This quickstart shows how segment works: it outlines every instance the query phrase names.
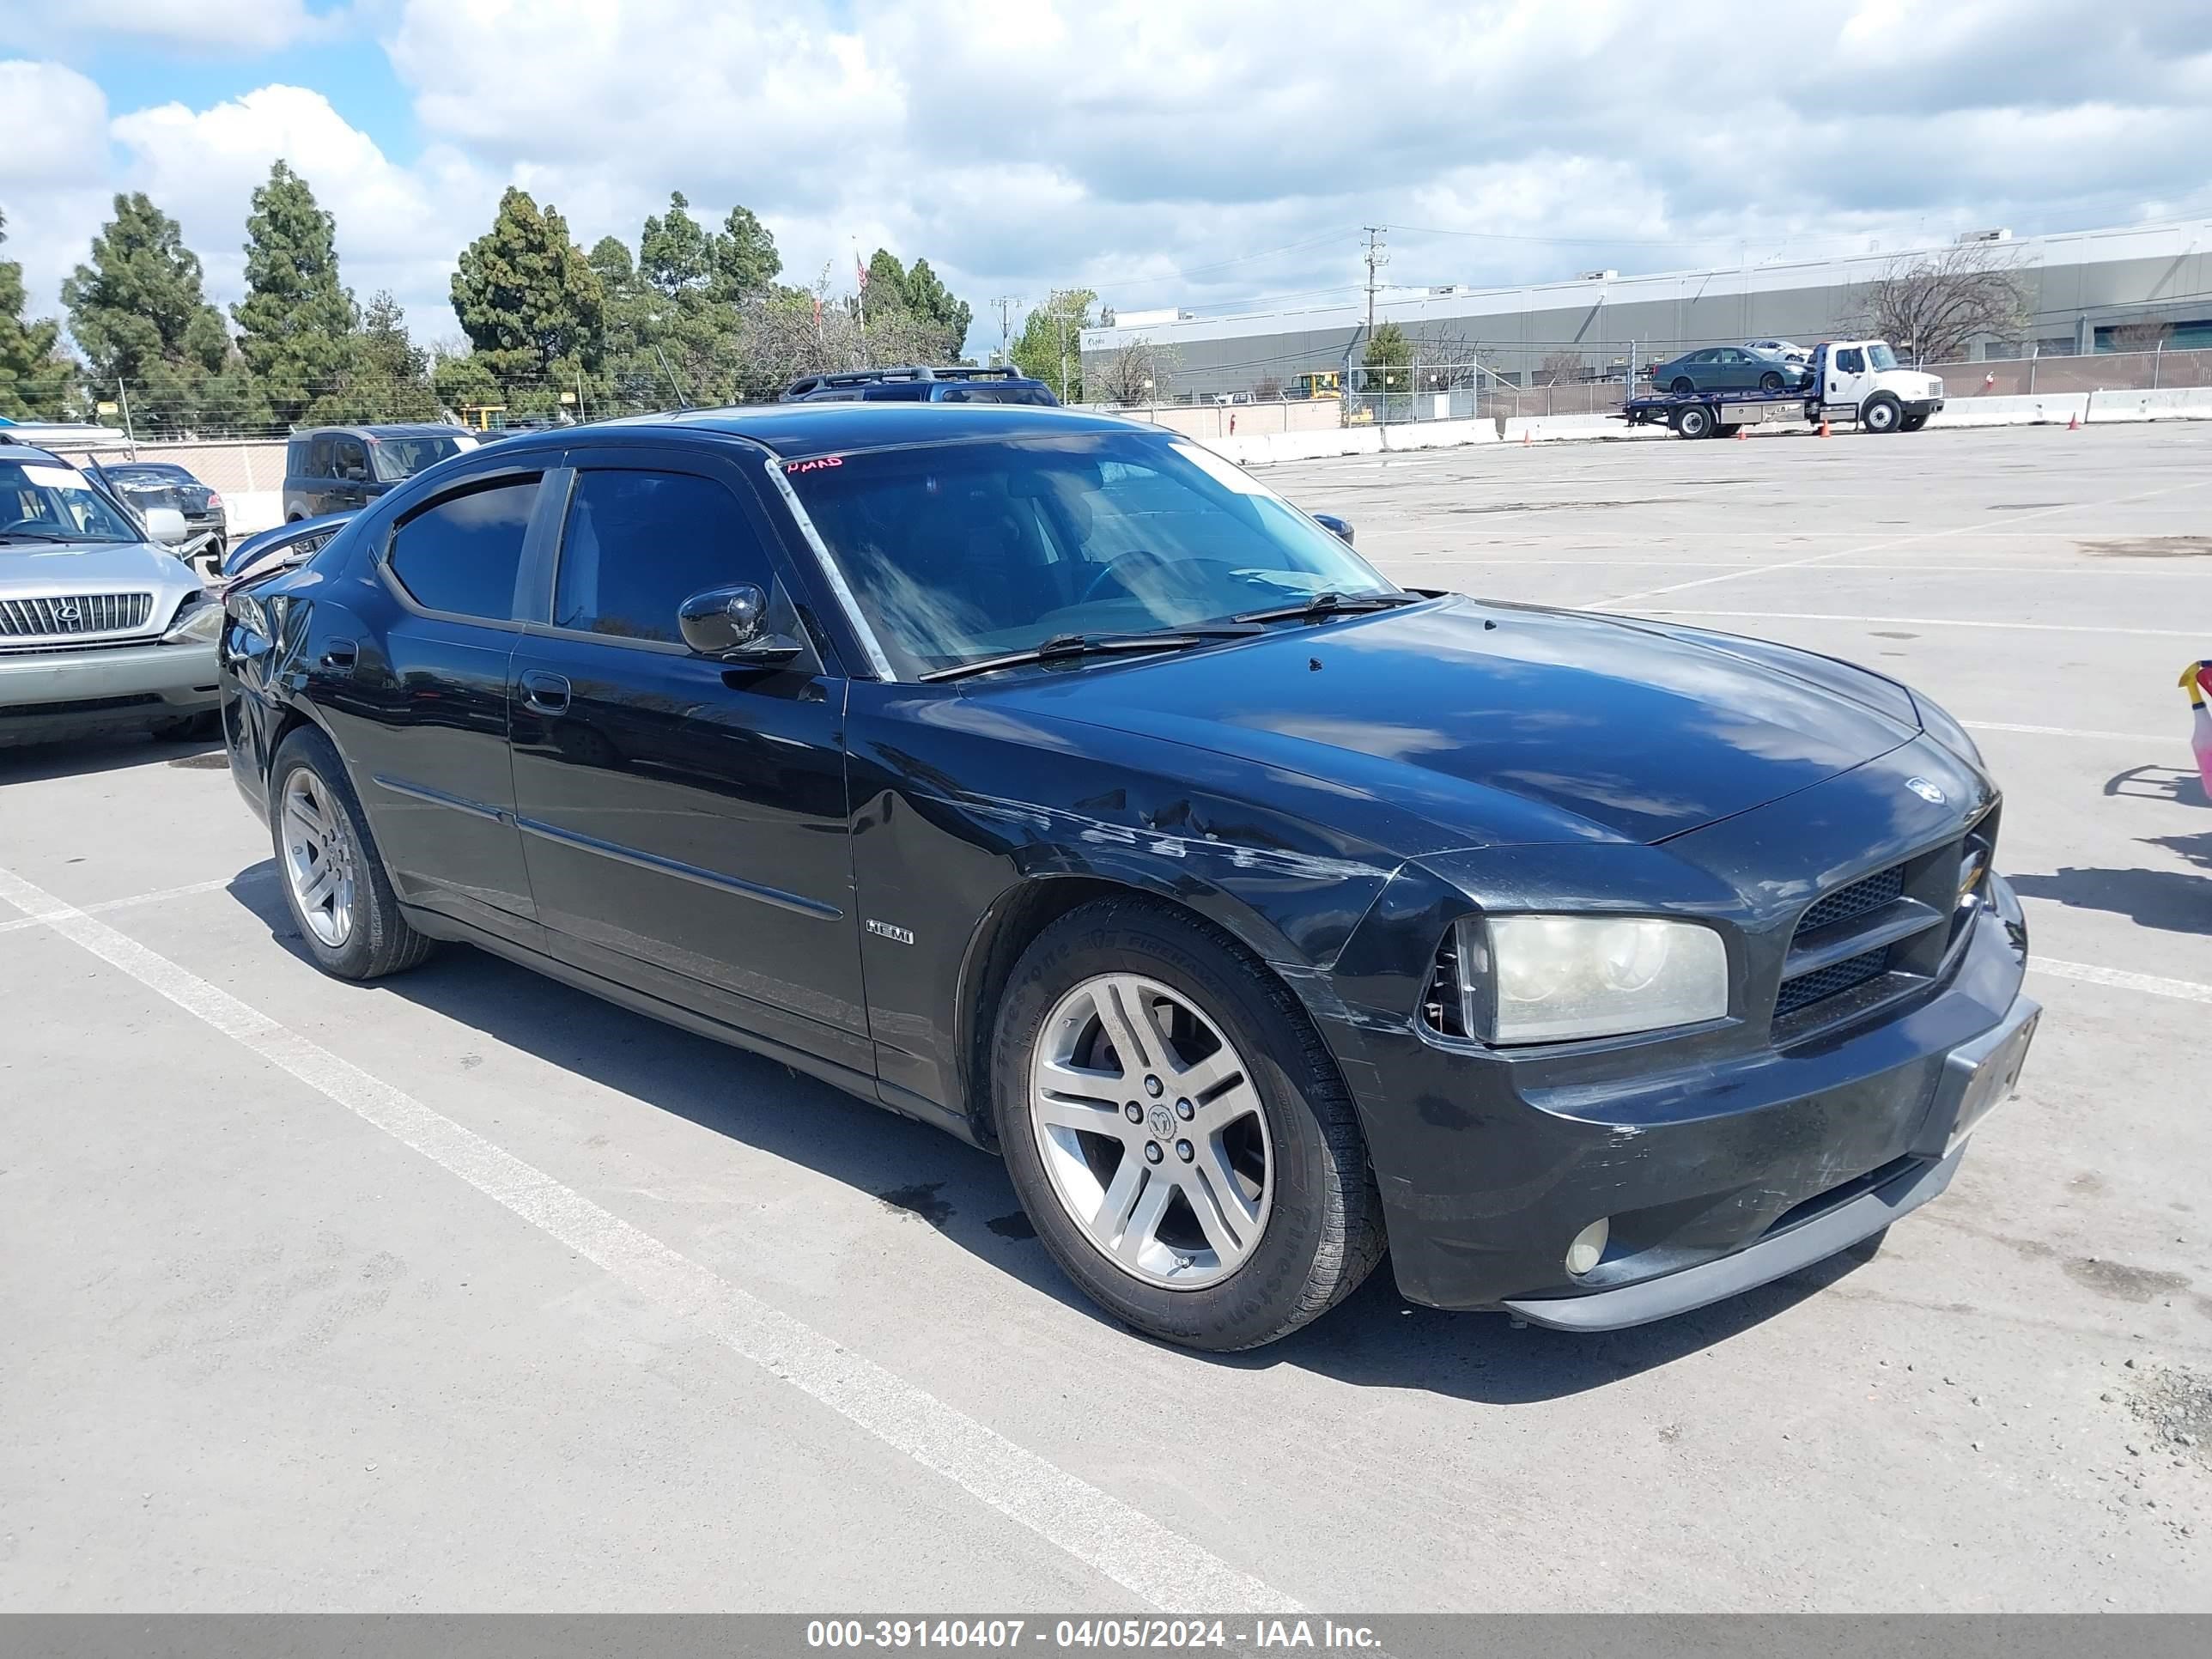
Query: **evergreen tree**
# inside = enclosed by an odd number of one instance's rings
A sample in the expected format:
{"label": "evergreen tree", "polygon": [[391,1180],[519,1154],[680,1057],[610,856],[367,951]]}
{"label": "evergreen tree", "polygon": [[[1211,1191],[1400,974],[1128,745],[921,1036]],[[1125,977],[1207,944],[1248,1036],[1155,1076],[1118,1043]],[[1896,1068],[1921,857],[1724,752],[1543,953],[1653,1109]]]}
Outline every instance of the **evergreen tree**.
{"label": "evergreen tree", "polygon": [[741,205],[732,208],[720,231],[713,240],[713,298],[725,301],[740,301],[767,294],[783,268],[773,235],[751,210]]}
{"label": "evergreen tree", "polygon": [[680,191],[672,192],[665,216],[647,216],[641,233],[637,267],[645,282],[659,295],[672,299],[704,291],[713,270],[712,247],[707,233],[690,216],[687,199]]}
{"label": "evergreen tree", "polygon": [[428,354],[412,343],[398,301],[387,290],[374,295],[350,342],[343,388],[316,401],[309,414],[310,423],[374,420],[436,420],[440,413],[439,402],[431,385]]}
{"label": "evergreen tree", "polygon": [[946,362],[959,359],[973,318],[970,306],[952,295],[924,258],[918,258],[906,274],[903,288],[905,304],[918,319],[940,330],[944,343],[937,356]]}
{"label": "evergreen tree", "polygon": [[550,205],[542,210],[528,192],[513,186],[505,191],[492,228],[463,251],[450,289],[455,313],[473,348],[471,359],[502,388],[507,405],[514,412],[544,412],[557,408],[559,391],[574,388],[579,374],[598,369],[603,352],[606,298],[599,276],[570,238],[565,219]]}
{"label": "evergreen tree", "polygon": [[92,388],[100,398],[115,398],[118,384],[127,388],[134,423],[142,429],[181,431],[201,418],[200,401],[215,376],[227,375],[218,392],[218,414],[249,404],[238,390],[230,344],[220,315],[204,299],[200,261],[182,245],[179,227],[141,192],[113,197],[114,217],[92,241],[90,262],[76,266],[61,290],[71,334],[88,356]]}
{"label": "evergreen tree", "polygon": [[340,282],[332,216],[319,208],[308,184],[280,159],[252,197],[245,264],[246,297],[230,312],[240,331],[240,348],[279,420],[294,422],[319,398],[337,395],[354,357],[353,337],[361,319],[352,293]]}
{"label": "evergreen tree", "polygon": [[[58,349],[59,325],[56,319],[26,318],[27,294],[20,263],[0,260],[0,415],[18,420],[61,419],[70,392],[76,366]],[[5,214],[0,211],[0,244],[6,242]]]}

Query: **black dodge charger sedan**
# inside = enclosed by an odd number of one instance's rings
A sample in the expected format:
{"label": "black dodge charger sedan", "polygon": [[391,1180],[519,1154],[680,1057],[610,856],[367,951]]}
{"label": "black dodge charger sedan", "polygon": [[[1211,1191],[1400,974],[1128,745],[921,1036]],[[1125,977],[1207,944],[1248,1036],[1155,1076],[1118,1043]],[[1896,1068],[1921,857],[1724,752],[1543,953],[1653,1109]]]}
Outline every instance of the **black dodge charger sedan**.
{"label": "black dodge charger sedan", "polygon": [[1131,1327],[1197,1348],[1248,1348],[1287,1334],[1347,1294],[1387,1252],[1408,1298],[1574,1329],[1614,1328],[1702,1305],[1865,1240],[1949,1183],[1978,1119],[2011,1090],[2033,1030],[2021,907],[1993,866],[2000,798],[1966,732],[1929,701],[1874,672],[1801,651],[1670,625],[1401,589],[1250,475],[1170,433],[1054,409],[832,404],[690,413],[525,435],[447,460],[380,497],[307,562],[234,587],[221,652],[232,776],[266,822],[305,945],[332,975],[367,981],[461,939],[665,1020],[741,1044],[1000,1153],[1040,1237],[1071,1279]]}

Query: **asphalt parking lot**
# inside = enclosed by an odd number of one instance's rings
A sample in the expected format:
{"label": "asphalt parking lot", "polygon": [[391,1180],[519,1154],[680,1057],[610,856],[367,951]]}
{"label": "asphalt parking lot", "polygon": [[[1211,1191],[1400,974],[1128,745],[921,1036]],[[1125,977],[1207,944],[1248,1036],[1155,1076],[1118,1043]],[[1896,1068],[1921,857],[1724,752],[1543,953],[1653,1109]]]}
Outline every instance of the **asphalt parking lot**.
{"label": "asphalt parking lot", "polygon": [[750,1056],[669,1030],[465,949],[369,988],[320,977],[291,935],[264,837],[210,752],[137,742],[0,753],[0,1609],[1069,1610],[1295,1602],[1316,1609],[2165,1610],[2212,1607],[2212,1122],[2202,1099],[2212,1000],[2212,813],[2190,769],[2180,665],[2212,653],[2212,429],[2179,425],[1485,448],[1280,466],[1267,478],[1302,503],[1352,519],[1361,549],[1398,580],[1496,597],[1661,614],[1860,659],[1929,690],[1971,726],[2008,793],[2002,861],[2028,906],[2046,1018],[2021,1093],[1987,1122],[1950,1193],[1896,1229],[1885,1247],[1661,1327],[1585,1338],[1406,1307],[1385,1272],[1316,1327],[1256,1355],[1212,1359],[1146,1345],[1099,1318],[1045,1261],[995,1160]]}

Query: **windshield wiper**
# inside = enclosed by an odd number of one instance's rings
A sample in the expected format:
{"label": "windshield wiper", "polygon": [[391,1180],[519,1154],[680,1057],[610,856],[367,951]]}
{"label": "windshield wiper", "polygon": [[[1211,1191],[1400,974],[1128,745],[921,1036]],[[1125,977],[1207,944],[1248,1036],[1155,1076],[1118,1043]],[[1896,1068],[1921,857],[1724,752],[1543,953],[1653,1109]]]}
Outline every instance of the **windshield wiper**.
{"label": "windshield wiper", "polygon": [[1245,637],[1261,632],[1257,625],[1239,617],[1233,622],[1135,634],[1062,634],[1049,637],[1031,648],[927,672],[919,678],[927,682],[950,680],[1010,667],[1060,659],[1122,652],[1179,649],[1218,639]]}
{"label": "windshield wiper", "polygon": [[1232,619],[1237,623],[1255,624],[1294,618],[1317,620],[1333,615],[1391,609],[1419,601],[1419,595],[1405,593],[1359,595],[1348,597],[1334,591],[1323,591],[1298,604],[1237,614]]}

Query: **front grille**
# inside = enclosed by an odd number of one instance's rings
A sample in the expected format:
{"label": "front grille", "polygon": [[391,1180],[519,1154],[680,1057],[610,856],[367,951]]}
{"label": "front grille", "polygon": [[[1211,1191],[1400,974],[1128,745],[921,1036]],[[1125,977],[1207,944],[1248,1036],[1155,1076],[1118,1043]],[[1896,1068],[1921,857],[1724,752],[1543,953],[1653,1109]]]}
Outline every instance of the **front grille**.
{"label": "front grille", "polygon": [[1462,991],[1464,981],[1457,947],[1458,929],[1448,928],[1435,956],[1427,993],[1424,1000],[1424,1016],[1431,1029],[1446,1036],[1465,1039],[1473,1035],[1467,1030]]}
{"label": "front grille", "polygon": [[1799,939],[1818,929],[1853,920],[1884,907],[1903,894],[1905,867],[1900,864],[1839,888],[1815,902],[1801,918],[1796,931]]}
{"label": "front grille", "polygon": [[1778,1018],[1877,978],[1887,969],[1891,947],[1885,945],[1783,982],[1775,1008]]}
{"label": "front grille", "polygon": [[143,629],[149,622],[154,599],[149,592],[75,595],[29,599],[0,599],[0,638],[53,636],[124,632]]}

